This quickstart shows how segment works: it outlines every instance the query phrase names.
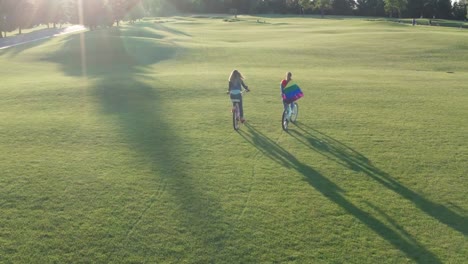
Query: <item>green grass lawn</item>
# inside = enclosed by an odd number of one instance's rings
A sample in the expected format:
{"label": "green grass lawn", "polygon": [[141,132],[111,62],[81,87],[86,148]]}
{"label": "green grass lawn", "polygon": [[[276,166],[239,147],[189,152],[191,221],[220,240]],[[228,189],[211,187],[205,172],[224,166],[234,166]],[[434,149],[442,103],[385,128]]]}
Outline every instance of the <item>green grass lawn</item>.
{"label": "green grass lawn", "polygon": [[[238,21],[220,17],[176,17],[146,20],[132,25],[53,38],[0,51],[0,153],[0,263],[466,263],[468,224],[467,168],[468,162],[468,30],[443,27],[413,27],[406,24],[361,19],[240,16]],[[232,129],[229,97],[225,94],[229,74],[234,68],[242,71],[252,92],[244,97],[247,122],[238,133]],[[297,124],[284,133],[280,123],[282,108],[279,84],[287,70],[306,94],[299,102],[300,111]]]}

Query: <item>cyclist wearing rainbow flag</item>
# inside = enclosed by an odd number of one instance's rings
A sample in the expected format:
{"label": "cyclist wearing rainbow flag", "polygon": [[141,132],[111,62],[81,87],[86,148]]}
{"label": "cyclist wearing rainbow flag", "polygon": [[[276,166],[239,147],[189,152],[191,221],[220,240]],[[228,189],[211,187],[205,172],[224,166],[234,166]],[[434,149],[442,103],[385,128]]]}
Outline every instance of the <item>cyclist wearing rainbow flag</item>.
{"label": "cyclist wearing rainbow flag", "polygon": [[295,101],[303,97],[303,93],[298,85],[293,82],[291,82],[292,78],[292,74],[291,72],[287,72],[286,74],[286,78],[281,81],[281,86],[280,84],[282,98],[283,100],[284,109],[287,110],[288,106]]}

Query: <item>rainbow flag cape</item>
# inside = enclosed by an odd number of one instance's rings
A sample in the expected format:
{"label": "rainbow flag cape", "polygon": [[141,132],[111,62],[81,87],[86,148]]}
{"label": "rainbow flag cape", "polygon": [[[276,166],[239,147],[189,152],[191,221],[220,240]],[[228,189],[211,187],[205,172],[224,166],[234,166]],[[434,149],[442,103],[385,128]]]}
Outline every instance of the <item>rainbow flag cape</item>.
{"label": "rainbow flag cape", "polygon": [[290,103],[295,101],[303,97],[303,93],[298,85],[292,82],[291,82],[287,84],[283,91],[283,101],[287,102],[285,103]]}

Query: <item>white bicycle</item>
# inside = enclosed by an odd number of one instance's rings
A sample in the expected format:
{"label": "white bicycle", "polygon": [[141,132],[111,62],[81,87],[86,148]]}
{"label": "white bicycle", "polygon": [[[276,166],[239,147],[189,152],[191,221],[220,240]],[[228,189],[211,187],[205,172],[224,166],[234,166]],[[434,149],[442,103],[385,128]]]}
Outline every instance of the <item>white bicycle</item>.
{"label": "white bicycle", "polygon": [[298,109],[299,111],[298,104],[295,102],[293,102],[288,105],[288,107],[283,111],[282,118],[282,126],[283,130],[287,131],[288,130],[289,122],[295,123],[297,119],[298,113]]}

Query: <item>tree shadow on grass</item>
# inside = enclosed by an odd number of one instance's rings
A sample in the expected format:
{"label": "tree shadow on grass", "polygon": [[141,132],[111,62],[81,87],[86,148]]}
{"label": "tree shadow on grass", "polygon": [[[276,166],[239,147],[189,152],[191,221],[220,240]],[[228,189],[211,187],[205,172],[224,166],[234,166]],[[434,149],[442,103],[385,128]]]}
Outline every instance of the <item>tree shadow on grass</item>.
{"label": "tree shadow on grass", "polygon": [[[135,75],[145,73],[144,68],[150,65],[173,58],[179,49],[171,43],[160,41],[162,36],[153,32],[146,32],[142,30],[131,32],[117,28],[106,30],[91,31],[66,37],[62,42],[60,48],[52,54],[46,54],[42,59],[48,61],[54,62],[60,65],[65,73],[72,76],[76,76],[95,77],[99,79],[104,79],[108,76],[116,77],[121,74],[127,74]],[[147,34],[147,38],[138,37],[141,34]]]}
{"label": "tree shadow on grass", "polygon": [[366,157],[341,142],[326,135],[300,122],[297,123],[298,130],[293,130],[289,133],[303,144],[313,150],[331,159],[344,166],[357,172],[362,172],[387,188],[411,202],[427,214],[466,236],[468,233],[468,218],[451,210],[445,206],[431,201],[403,185],[396,180],[387,173],[374,166]]}
{"label": "tree shadow on grass", "polygon": [[247,131],[240,131],[239,134],[249,143],[256,148],[265,156],[282,165],[295,170],[302,175],[308,183],[324,196],[339,206],[344,210],[356,218],[381,237],[408,256],[417,263],[443,263],[436,256],[419,243],[407,233],[401,231],[395,223],[392,228],[388,226],[370,214],[346,199],[341,188],[313,168],[309,165],[299,160],[271,139],[263,134],[250,124],[246,124]]}
{"label": "tree shadow on grass", "polygon": [[[68,37],[60,50],[43,58],[45,60],[54,62],[62,67],[63,72],[71,76],[83,76],[83,81],[90,80],[87,93],[96,98],[102,110],[112,121],[117,120],[121,132],[125,137],[125,143],[129,144],[139,155],[140,162],[145,166],[149,163],[155,178],[160,180],[164,191],[169,193],[186,219],[177,219],[186,226],[181,230],[188,230],[196,241],[201,241],[203,248],[199,252],[208,252],[205,257],[210,258],[226,243],[222,236],[229,233],[222,217],[222,208],[217,202],[202,191],[193,181],[185,164],[189,163],[178,150],[183,150],[179,136],[170,123],[165,114],[164,104],[171,100],[171,96],[166,87],[161,87],[160,81],[156,79],[151,80],[154,85],[147,85],[148,80],[142,81],[142,78],[151,78],[146,74],[149,66],[174,57],[180,48],[168,43],[162,43],[155,39],[138,37],[134,38],[120,37],[119,33],[106,31],[87,32]],[[136,227],[157,201],[161,190],[154,190],[155,194],[149,201],[143,201],[147,206],[132,223],[126,239],[133,234]],[[150,258],[158,259],[157,252],[150,252]],[[151,245],[138,245],[142,248],[151,249]],[[184,247],[193,250],[188,242]],[[123,252],[130,253],[126,248],[120,248]],[[125,32],[125,36],[133,36],[130,32]],[[109,256],[109,262],[116,257]]]}

